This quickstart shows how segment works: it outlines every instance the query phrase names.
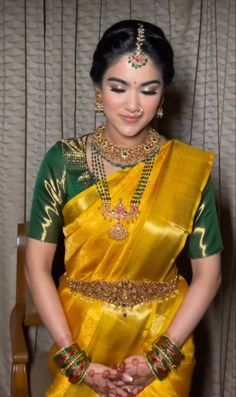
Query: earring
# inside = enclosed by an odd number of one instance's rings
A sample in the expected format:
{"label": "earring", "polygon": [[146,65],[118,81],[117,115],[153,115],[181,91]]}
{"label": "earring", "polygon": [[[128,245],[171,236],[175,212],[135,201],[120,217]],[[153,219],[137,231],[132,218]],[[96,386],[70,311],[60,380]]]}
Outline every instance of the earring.
{"label": "earring", "polygon": [[156,113],[156,117],[160,119],[162,118],[164,114],[162,106],[159,106],[159,107]]}
{"label": "earring", "polygon": [[104,113],[104,110],[102,100],[101,95],[97,90],[96,93],[96,100],[95,111],[98,113]]}

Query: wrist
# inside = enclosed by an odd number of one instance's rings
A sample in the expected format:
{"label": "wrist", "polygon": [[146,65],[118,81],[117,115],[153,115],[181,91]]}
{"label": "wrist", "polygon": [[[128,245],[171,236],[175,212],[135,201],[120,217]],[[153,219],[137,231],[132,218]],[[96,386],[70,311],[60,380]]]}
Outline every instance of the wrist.
{"label": "wrist", "polygon": [[169,372],[176,369],[184,358],[184,356],[180,348],[166,335],[162,335],[152,346],[151,350],[147,352],[146,356],[148,364],[154,376],[160,380],[162,380],[168,376]]}
{"label": "wrist", "polygon": [[72,345],[74,341],[71,334],[68,334],[64,336],[55,341],[55,342],[59,349],[64,348],[62,347],[69,346],[71,343]]}
{"label": "wrist", "polygon": [[53,357],[59,367],[64,375],[66,375],[70,383],[76,384],[80,384],[85,378],[90,361],[90,357],[86,355],[84,351],[81,350],[78,344],[75,342],[61,348]]}
{"label": "wrist", "polygon": [[181,348],[181,347],[183,343],[180,339],[181,338],[179,338],[175,336],[168,330],[165,334],[165,337],[166,335],[168,339],[179,348]]}

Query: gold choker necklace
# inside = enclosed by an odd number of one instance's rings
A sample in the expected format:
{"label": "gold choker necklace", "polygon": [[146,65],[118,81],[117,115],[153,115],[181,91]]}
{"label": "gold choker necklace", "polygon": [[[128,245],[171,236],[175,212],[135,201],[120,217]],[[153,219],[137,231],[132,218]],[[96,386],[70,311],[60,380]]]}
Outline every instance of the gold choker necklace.
{"label": "gold choker necklace", "polygon": [[95,133],[92,138],[92,144],[93,150],[97,152],[101,156],[108,162],[113,165],[118,167],[122,167],[131,166],[139,162],[145,161],[147,159],[152,157],[159,152],[160,146],[160,134],[149,126],[147,138],[144,143],[131,147],[122,147],[122,146],[113,144],[105,135],[105,125],[101,125],[103,126],[98,127]]}
{"label": "gold choker necklace", "polygon": [[[96,179],[96,184],[97,190],[102,202],[101,208],[105,219],[116,222],[110,229],[108,232],[109,238],[116,240],[125,240],[129,235],[128,229],[123,223],[136,220],[139,213],[139,206],[154,165],[154,156],[145,159],[142,172],[130,202],[129,210],[126,209],[121,198],[114,208],[111,207],[111,199],[108,182],[106,178],[105,166],[104,165],[103,158],[96,149],[95,145],[92,144],[91,148],[92,156],[92,169]],[[95,137],[97,132],[96,130]]]}

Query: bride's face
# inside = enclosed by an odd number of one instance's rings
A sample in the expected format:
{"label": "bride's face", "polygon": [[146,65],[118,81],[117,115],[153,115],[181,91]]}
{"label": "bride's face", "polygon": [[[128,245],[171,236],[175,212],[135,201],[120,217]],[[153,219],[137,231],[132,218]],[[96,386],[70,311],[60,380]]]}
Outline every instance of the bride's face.
{"label": "bride's face", "polygon": [[101,95],[104,108],[104,112],[107,119],[107,124],[105,132],[114,143],[122,145],[131,145],[138,144],[144,140],[148,124],[153,118],[162,100],[164,84],[161,70],[159,70],[149,57],[147,64],[136,70],[128,61],[128,55],[123,55],[113,64],[105,72],[100,90]]}

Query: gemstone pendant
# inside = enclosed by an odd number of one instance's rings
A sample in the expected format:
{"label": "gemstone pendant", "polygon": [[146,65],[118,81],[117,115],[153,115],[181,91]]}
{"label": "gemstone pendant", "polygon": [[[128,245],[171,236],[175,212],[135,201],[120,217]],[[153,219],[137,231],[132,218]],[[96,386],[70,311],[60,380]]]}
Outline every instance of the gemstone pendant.
{"label": "gemstone pendant", "polygon": [[126,227],[119,222],[117,222],[108,232],[108,234],[111,239],[118,240],[122,240],[126,239],[129,235],[129,233]]}

